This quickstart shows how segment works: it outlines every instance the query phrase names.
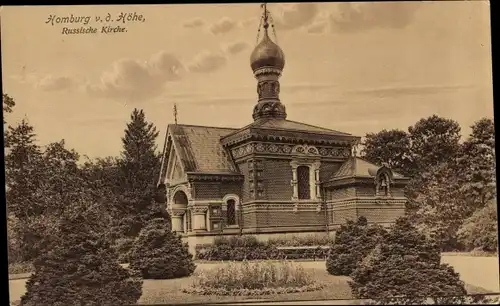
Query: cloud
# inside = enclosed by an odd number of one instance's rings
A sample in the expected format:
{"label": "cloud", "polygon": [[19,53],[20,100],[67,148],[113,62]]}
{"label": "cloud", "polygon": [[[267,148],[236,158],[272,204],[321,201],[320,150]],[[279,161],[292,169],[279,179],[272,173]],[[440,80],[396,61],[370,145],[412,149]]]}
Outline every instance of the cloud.
{"label": "cloud", "polygon": [[249,47],[249,44],[245,42],[233,42],[235,43],[230,43],[225,45],[223,48],[225,52],[230,54],[233,55],[237,54],[241,52]]}
{"label": "cloud", "polygon": [[373,28],[403,28],[412,22],[415,12],[420,8],[421,4],[417,2],[393,2],[363,3],[351,3],[343,2],[337,4],[337,12],[329,17],[333,32],[354,32],[366,30]]}
{"label": "cloud", "polygon": [[282,5],[283,9],[280,14],[274,15],[274,22],[278,30],[289,30],[298,28],[309,25],[314,21],[319,12],[318,5],[314,3],[296,3],[292,4]]}
{"label": "cloud", "polygon": [[86,89],[88,93],[100,96],[119,98],[130,100],[139,100],[154,97],[162,93],[166,82],[179,80],[184,69],[181,62],[175,55],[165,52],[161,52],[154,55],[146,62],[140,62],[136,60],[124,59],[115,62],[111,70],[103,73],[100,84],[94,85],[87,85]]}
{"label": "cloud", "polygon": [[414,95],[430,95],[443,93],[450,92],[454,92],[458,90],[473,88],[473,86],[469,85],[446,85],[442,86],[438,85],[430,85],[428,86],[414,86],[392,87],[369,89],[364,89],[347,91],[344,93],[360,96],[365,96],[381,98],[394,97]]}
{"label": "cloud", "polygon": [[314,34],[319,34],[324,33],[327,27],[328,23],[325,21],[319,21],[321,22],[316,22],[308,27],[306,29],[307,33]]}
{"label": "cloud", "polygon": [[320,90],[325,90],[332,89],[336,88],[336,85],[329,83],[297,83],[295,84],[288,84],[282,88],[282,92],[293,93],[305,92],[309,92],[313,91],[316,92]]}
{"label": "cloud", "polygon": [[231,19],[227,17],[224,17],[215,23],[209,26],[209,28],[208,28],[210,32],[216,35],[226,33],[230,31],[236,27],[237,23]]}
{"label": "cloud", "polygon": [[255,26],[255,28],[257,28],[259,23],[259,18],[255,17],[253,17],[239,22],[239,26],[244,28],[247,27],[251,26]]}
{"label": "cloud", "polygon": [[66,90],[71,88],[74,86],[74,82],[70,77],[62,76],[57,77],[50,75],[47,76],[39,80],[35,85],[36,87],[46,91],[53,91]]}
{"label": "cloud", "polygon": [[45,91],[59,91],[73,89],[77,83],[71,77],[65,76],[58,76],[48,75],[40,76],[39,74],[31,73],[24,73],[21,75],[16,75],[10,76],[10,78],[22,84],[26,84]]}
{"label": "cloud", "polygon": [[204,21],[203,20],[199,18],[197,18],[190,20],[186,21],[183,25],[183,27],[188,28],[196,28],[200,27],[204,25]]}
{"label": "cloud", "polygon": [[188,71],[196,73],[209,73],[217,70],[226,64],[227,60],[223,54],[206,51],[203,51],[195,57],[195,58],[188,66]]}

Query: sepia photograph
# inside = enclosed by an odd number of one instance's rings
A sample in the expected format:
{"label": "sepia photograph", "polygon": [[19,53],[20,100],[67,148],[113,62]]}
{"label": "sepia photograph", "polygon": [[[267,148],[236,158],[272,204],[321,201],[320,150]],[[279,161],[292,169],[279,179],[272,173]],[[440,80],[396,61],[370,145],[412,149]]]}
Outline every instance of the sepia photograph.
{"label": "sepia photograph", "polygon": [[434,1],[218,3],[109,5],[0,6],[6,225],[8,261],[8,306],[221,305],[403,305],[500,304],[500,288],[490,1]]}

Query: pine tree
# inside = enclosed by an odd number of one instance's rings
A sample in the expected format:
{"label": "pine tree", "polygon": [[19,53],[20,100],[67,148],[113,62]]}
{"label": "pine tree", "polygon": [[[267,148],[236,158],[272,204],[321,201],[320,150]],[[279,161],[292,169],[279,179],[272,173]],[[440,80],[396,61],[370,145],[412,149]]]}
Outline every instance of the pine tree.
{"label": "pine tree", "polygon": [[135,304],[141,296],[142,290],[142,281],[130,271],[120,266],[118,262],[118,254],[113,250],[100,231],[100,207],[98,203],[92,204],[87,201],[85,194],[82,194],[82,201],[66,209],[61,218],[55,231],[42,239],[49,245],[48,251],[40,255],[34,262],[35,271],[27,282],[27,292],[21,299],[21,305],[31,306],[48,305],[125,305]]}
{"label": "pine tree", "polygon": [[353,296],[360,299],[373,299],[386,305],[394,303],[405,304],[422,304],[430,298],[436,303],[455,303],[464,299],[467,293],[463,283],[450,265],[440,263],[441,257],[438,245],[432,240],[427,238],[416,229],[407,218],[403,217],[398,219],[389,232],[380,242],[363,260],[351,275],[352,281],[349,282]]}
{"label": "pine tree", "polygon": [[43,212],[44,207],[39,204],[37,191],[40,191],[44,183],[43,176],[41,169],[43,159],[41,149],[36,143],[36,135],[32,126],[24,119],[15,127],[9,126],[5,141],[5,147],[6,151],[5,160],[6,184],[6,199],[8,212],[21,220],[25,220],[29,217],[39,215]]}
{"label": "pine tree", "polygon": [[148,223],[141,231],[139,236],[134,242],[130,255],[130,268],[140,271],[144,279],[170,279],[183,277],[191,275],[196,268],[191,255],[188,250],[187,244],[182,243],[180,236],[171,231],[169,224],[162,218],[160,219],[155,219]]}
{"label": "pine tree", "polygon": [[356,222],[350,220],[337,231],[334,243],[331,247],[326,263],[327,270],[328,274],[349,276],[359,263],[375,246],[380,238],[385,234],[385,230],[381,226],[375,225],[368,225],[366,217],[360,216]]}
{"label": "pine tree", "polygon": [[116,186],[121,186],[113,191],[117,198],[119,215],[112,224],[113,228],[108,237],[115,242],[115,248],[121,251],[121,261],[126,261],[128,257],[128,248],[144,226],[154,218],[166,218],[165,209],[154,201],[156,194],[156,185],[160,168],[160,159],[155,142],[159,134],[155,126],[147,121],[143,110],[134,109],[126,126],[125,134],[122,139],[123,149],[121,156],[116,162],[117,178]]}
{"label": "pine tree", "polygon": [[8,113],[12,113],[13,111],[13,107],[14,107],[16,103],[15,103],[14,99],[7,94],[3,94],[2,98],[3,106],[3,121],[4,125],[6,123],[5,119],[5,115]]}
{"label": "pine tree", "polygon": [[159,169],[160,159],[155,142],[159,134],[153,123],[147,123],[143,110],[134,109],[131,118],[131,122],[128,123],[125,131],[125,135],[122,139],[123,146],[121,167],[124,174],[127,186],[130,190],[142,193],[155,185]]}
{"label": "pine tree", "polygon": [[135,214],[141,211],[149,205],[155,194],[156,181],[158,177],[160,164],[160,158],[155,141],[159,134],[153,123],[148,123],[142,110],[134,109],[131,116],[131,122],[128,123],[125,131],[125,135],[122,139],[123,146],[122,157],[118,165],[123,179],[122,183],[123,191],[123,196],[122,200],[126,212]]}

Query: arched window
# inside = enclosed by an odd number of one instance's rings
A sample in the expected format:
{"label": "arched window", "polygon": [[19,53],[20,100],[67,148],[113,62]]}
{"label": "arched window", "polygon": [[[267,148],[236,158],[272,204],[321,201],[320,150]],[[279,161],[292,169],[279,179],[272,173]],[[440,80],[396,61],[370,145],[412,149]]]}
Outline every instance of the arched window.
{"label": "arched window", "polygon": [[298,198],[301,199],[310,199],[310,170],[308,166],[300,166],[297,168],[297,172],[298,194]]}
{"label": "arched window", "polygon": [[230,199],[226,202],[227,204],[227,210],[226,221],[226,225],[230,226],[236,224],[236,203],[234,199]]}

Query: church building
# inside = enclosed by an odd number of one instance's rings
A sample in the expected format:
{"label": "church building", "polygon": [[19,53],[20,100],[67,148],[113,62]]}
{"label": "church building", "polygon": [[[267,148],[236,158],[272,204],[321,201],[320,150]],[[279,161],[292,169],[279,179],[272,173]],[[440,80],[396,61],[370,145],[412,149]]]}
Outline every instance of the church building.
{"label": "church building", "polygon": [[166,206],[171,218],[172,230],[182,234],[192,251],[196,245],[210,243],[218,235],[253,235],[263,240],[276,235],[300,235],[316,233],[332,233],[347,220],[354,220],[364,215],[370,223],[389,225],[398,217],[404,214],[406,201],[403,190],[409,179],[393,171],[386,165],[374,165],[356,156],[356,147],[361,138],[350,134],[287,119],[286,108],[280,100],[280,77],[285,66],[285,56],[282,50],[269,36],[269,13],[265,7],[261,22],[264,35],[251,54],[250,65],[257,82],[258,99],[253,109],[253,122],[241,128],[228,128],[175,124],[169,124],[166,133],[158,187],[166,194]]}

